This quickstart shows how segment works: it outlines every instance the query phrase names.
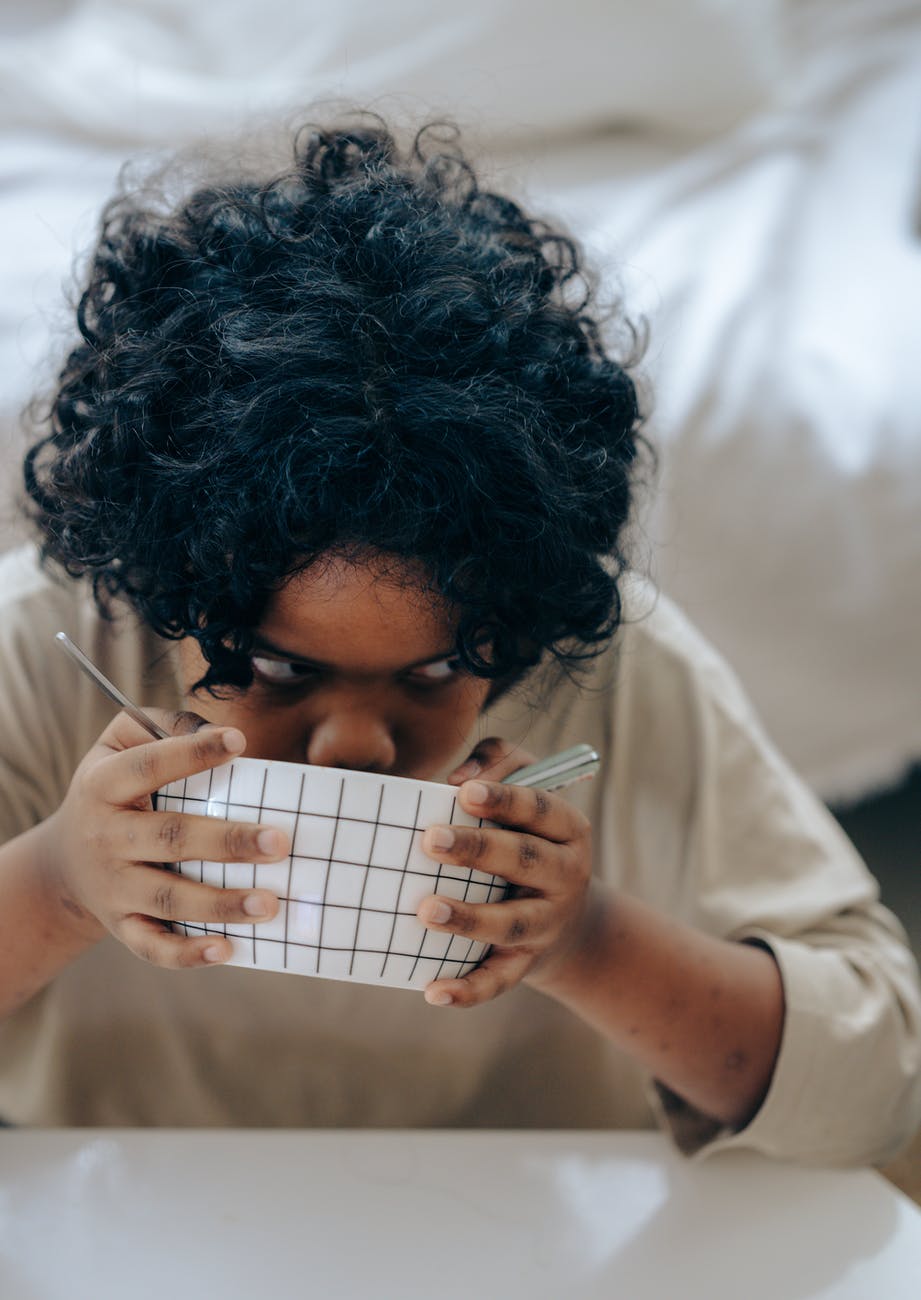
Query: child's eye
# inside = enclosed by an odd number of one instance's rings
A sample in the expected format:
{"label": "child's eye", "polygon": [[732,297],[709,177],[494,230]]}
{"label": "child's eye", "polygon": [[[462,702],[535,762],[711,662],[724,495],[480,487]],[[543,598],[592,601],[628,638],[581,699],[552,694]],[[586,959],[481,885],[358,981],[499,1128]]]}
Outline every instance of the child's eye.
{"label": "child's eye", "polygon": [[275,685],[299,684],[311,676],[317,671],[308,665],[288,661],[254,656],[249,660],[254,673],[257,678]]}
{"label": "child's eye", "polygon": [[454,680],[463,670],[460,660],[456,658],[446,658],[431,663],[418,666],[406,675],[407,679],[413,682],[435,683],[442,683]]}

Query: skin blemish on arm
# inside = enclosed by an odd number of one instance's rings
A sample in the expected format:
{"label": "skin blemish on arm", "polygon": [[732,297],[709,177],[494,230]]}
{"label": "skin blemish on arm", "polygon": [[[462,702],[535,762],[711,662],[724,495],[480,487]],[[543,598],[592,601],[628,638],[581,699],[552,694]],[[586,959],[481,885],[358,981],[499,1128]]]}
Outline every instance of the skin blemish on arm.
{"label": "skin blemish on arm", "polygon": [[666,1014],[668,1023],[672,1024],[681,1018],[686,1011],[688,1005],[686,997],[676,994],[671,994],[668,998],[666,1004]]}
{"label": "skin blemish on arm", "polygon": [[59,901],[65,910],[79,920],[86,920],[87,914],[79,905],[69,898],[62,895]]}

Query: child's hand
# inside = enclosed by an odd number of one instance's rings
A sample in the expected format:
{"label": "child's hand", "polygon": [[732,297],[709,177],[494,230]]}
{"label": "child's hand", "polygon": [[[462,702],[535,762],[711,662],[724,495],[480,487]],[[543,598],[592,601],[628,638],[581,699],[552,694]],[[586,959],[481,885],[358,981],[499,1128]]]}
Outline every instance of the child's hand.
{"label": "child's hand", "polygon": [[[505,829],[434,826],[426,829],[422,848],[437,861],[471,867],[506,878],[514,887],[507,899],[497,903],[471,904],[433,895],[421,902],[417,914],[421,922],[435,931],[454,933],[491,945],[491,952],[476,969],[463,978],[434,980],[425,990],[426,1001],[436,1005],[472,1006],[492,999],[525,979],[536,985],[578,948],[586,931],[592,857],[590,823],[560,796],[543,790],[499,783],[501,777],[535,760],[501,741],[485,741],[473,752],[481,759],[485,778],[464,781],[458,796],[461,807],[469,813],[498,823]],[[467,777],[463,765],[450,779]],[[450,846],[440,843],[440,837],[454,837]]]}
{"label": "child's hand", "polygon": [[232,954],[228,939],[212,935],[190,938],[171,933],[164,923],[174,920],[216,923],[252,923],[275,916],[279,902],[269,891],[225,889],[191,881],[158,865],[189,859],[235,862],[270,862],[290,852],[284,832],[264,826],[154,810],[151,795],[169,782],[221,765],[243,750],[246,740],[238,730],[213,726],[194,713],[171,714],[152,709],[148,712],[172,735],[155,741],[124,712],[115,718],[77,768],[62,805],[46,822],[43,857],[49,884],[78,924],[99,938],[108,930],[140,958],[162,967],[195,967],[225,960]]}

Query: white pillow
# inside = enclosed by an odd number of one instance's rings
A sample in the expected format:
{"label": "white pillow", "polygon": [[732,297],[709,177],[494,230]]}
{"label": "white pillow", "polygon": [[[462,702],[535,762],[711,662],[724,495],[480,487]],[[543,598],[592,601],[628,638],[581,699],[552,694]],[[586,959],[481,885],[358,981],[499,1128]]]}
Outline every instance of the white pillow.
{"label": "white pillow", "polygon": [[102,142],[172,143],[205,129],[230,126],[249,112],[297,107],[319,95],[338,95],[364,102],[382,95],[402,95],[409,116],[446,110],[475,125],[482,135],[514,137],[575,131],[613,122],[638,122],[696,134],[718,132],[765,102],[781,73],[780,0],[462,0],[450,6],[417,0],[235,0],[195,6],[183,0],[44,1],[19,15],[0,47],[0,74],[7,87],[12,125],[59,126]]}

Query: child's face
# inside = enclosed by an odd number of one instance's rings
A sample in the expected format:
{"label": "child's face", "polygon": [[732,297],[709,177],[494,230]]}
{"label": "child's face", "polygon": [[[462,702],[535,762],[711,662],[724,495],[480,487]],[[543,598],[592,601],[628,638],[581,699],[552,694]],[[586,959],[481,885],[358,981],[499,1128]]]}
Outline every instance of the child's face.
{"label": "child's face", "polygon": [[371,560],[355,565],[334,557],[330,562],[295,576],[271,599],[257,633],[253,685],[227,700],[215,700],[205,692],[190,694],[190,685],[203,675],[206,665],[193,638],[179,644],[187,707],[214,722],[238,726],[247,737],[246,755],[425,778],[437,776],[467,737],[490,692],[490,683],[462,671],[453,656],[458,614],[447,607],[436,607],[423,595],[420,575],[403,565],[396,581]]}

